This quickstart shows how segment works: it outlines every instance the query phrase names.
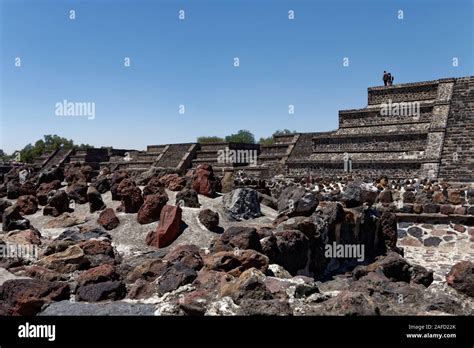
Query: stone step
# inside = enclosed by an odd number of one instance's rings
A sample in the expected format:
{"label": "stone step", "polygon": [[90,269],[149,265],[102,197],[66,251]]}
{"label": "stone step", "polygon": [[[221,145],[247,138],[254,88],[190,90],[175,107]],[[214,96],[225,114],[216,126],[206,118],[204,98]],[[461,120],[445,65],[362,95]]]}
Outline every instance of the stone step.
{"label": "stone step", "polygon": [[167,148],[163,154],[157,161],[155,164],[156,166],[166,168],[177,168],[180,164],[184,157],[187,153],[192,143],[187,143],[185,144],[170,144]]}
{"label": "stone step", "polygon": [[313,153],[322,152],[334,153],[345,152],[391,152],[424,151],[428,143],[428,133],[417,131],[398,134],[389,133],[367,134],[347,134],[317,135],[312,138]]}
{"label": "stone step", "polygon": [[359,127],[368,126],[386,125],[409,124],[413,124],[417,123],[430,122],[433,112],[434,103],[431,102],[427,104],[420,104],[419,111],[415,105],[411,109],[407,108],[401,113],[395,114],[396,111],[392,108],[389,114],[383,115],[382,108],[373,108],[375,107],[349,110],[339,110],[339,127],[343,128]]}
{"label": "stone step", "polygon": [[55,167],[53,166],[58,166],[64,163],[72,152],[73,152],[73,149],[60,148],[51,156],[47,162],[43,165],[42,170],[46,170]]}
{"label": "stone step", "polygon": [[397,222],[423,223],[438,224],[446,224],[453,223],[467,225],[471,226],[474,225],[474,216],[470,215],[458,215],[456,214],[446,215],[438,213],[432,214],[423,213],[423,214],[397,213],[396,212]]}
{"label": "stone step", "polygon": [[404,102],[426,100],[435,100],[438,96],[438,79],[433,81],[429,81],[403,84],[398,84],[391,86],[381,86],[368,88],[368,105],[380,104],[386,102]]}
{"label": "stone step", "polygon": [[165,149],[166,145],[148,145],[147,148],[147,152],[150,153],[160,153]]}

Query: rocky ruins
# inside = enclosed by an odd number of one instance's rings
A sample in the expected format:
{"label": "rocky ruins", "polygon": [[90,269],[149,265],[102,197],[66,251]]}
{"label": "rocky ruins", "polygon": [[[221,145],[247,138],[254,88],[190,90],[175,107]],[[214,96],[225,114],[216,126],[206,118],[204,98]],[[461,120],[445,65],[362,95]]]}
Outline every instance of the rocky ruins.
{"label": "rocky ruins", "polygon": [[[361,109],[339,111],[339,130],[323,133],[300,133],[275,137],[275,144],[264,146],[232,143],[151,145],[144,151],[105,149],[78,151],[62,149],[44,155],[32,165],[4,167],[0,188],[0,251],[0,315],[446,315],[471,315],[474,310],[474,76],[372,88],[368,88],[368,107]],[[419,113],[380,114],[381,104],[419,102]],[[219,155],[257,153],[257,161],[221,161]]]}

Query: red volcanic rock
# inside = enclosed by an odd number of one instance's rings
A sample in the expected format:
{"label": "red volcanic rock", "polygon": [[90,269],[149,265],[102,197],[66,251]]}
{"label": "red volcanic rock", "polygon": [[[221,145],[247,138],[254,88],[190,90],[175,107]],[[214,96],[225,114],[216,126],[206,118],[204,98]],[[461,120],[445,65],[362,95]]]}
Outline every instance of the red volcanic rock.
{"label": "red volcanic rock", "polygon": [[183,189],[185,187],[186,183],[186,179],[183,177],[181,177],[177,174],[166,174],[159,179],[159,182],[163,184],[165,187],[172,191],[179,191]]}
{"label": "red volcanic rock", "polygon": [[446,199],[444,195],[441,191],[437,191],[433,193],[432,198],[434,202],[440,204],[445,203]]}
{"label": "red volcanic rock", "polygon": [[119,225],[120,221],[119,220],[115,214],[113,209],[111,208],[107,208],[100,213],[97,222],[107,230],[111,230],[115,228]]}
{"label": "red volcanic rock", "polygon": [[36,187],[35,183],[31,180],[24,182],[22,186],[21,184],[20,191],[20,195],[31,195],[35,196],[36,194]]}
{"label": "red volcanic rock", "polygon": [[143,190],[143,195],[146,196],[152,194],[162,193],[165,192],[164,187],[164,183],[160,181],[160,177],[154,176],[153,176],[146,185]]}
{"label": "red volcanic rock", "polygon": [[267,271],[269,263],[269,258],[266,256],[252,249],[245,250],[240,250],[239,252],[229,251],[222,251],[212,254],[207,255],[203,257],[204,265],[205,269],[210,270],[225,272],[233,276],[238,276],[244,271],[253,267],[263,272]]}
{"label": "red volcanic rock", "polygon": [[11,268],[8,270],[18,276],[34,278],[45,281],[52,282],[59,281],[63,281],[67,279],[65,275],[48,269],[44,267],[36,265],[30,265],[26,266],[21,266],[17,268]]}
{"label": "red volcanic rock", "polygon": [[87,180],[86,176],[81,172],[81,165],[78,163],[67,165],[64,171],[64,179],[68,184],[72,184],[76,182],[86,182]]}
{"label": "red volcanic rock", "polygon": [[28,244],[41,245],[41,235],[39,231],[33,228],[29,228],[31,229],[23,230],[17,230],[9,232],[4,238],[5,239],[10,243],[19,244]]}
{"label": "red volcanic rock", "polygon": [[115,171],[112,175],[111,183],[111,187],[110,189],[112,196],[112,200],[120,200],[120,196],[118,190],[120,183],[125,179],[129,178],[129,176],[128,172],[124,171]]}
{"label": "red volcanic rock", "polygon": [[113,258],[115,256],[113,248],[109,240],[104,240],[90,239],[77,244],[83,251],[85,255],[105,255]]}
{"label": "red volcanic rock", "polygon": [[142,205],[144,201],[143,200],[142,193],[140,189],[132,180],[128,179],[124,179],[119,185],[117,192],[122,201],[123,211],[126,213],[137,213]]}
{"label": "red volcanic rock", "polygon": [[463,293],[471,297],[474,297],[474,263],[470,261],[461,261],[454,265],[446,276],[447,284],[452,287],[458,291]]}
{"label": "red volcanic rock", "polygon": [[160,220],[159,225],[156,230],[149,233],[146,238],[146,244],[153,246],[160,248],[165,247],[171,244],[178,236],[180,232],[182,210],[180,207],[168,205],[165,205],[162,210],[160,216]]}
{"label": "red volcanic rock", "polygon": [[16,203],[20,209],[20,213],[27,215],[33,214],[37,211],[38,207],[38,201],[36,197],[32,195],[23,195],[18,198],[18,199]]}
{"label": "red volcanic rock", "polygon": [[8,280],[0,287],[0,301],[6,308],[6,315],[34,315],[38,313],[43,305],[51,302],[69,299],[70,295],[70,291],[67,283],[43,281],[36,279],[14,279]]}
{"label": "red volcanic rock", "polygon": [[145,201],[138,212],[137,221],[141,224],[147,224],[156,221],[158,221],[163,207],[165,206],[168,200],[168,197],[165,191],[162,193],[148,195],[145,197]]}
{"label": "red volcanic rock", "polygon": [[79,275],[77,279],[78,285],[85,285],[93,283],[97,283],[105,281],[115,280],[119,279],[119,277],[114,266],[109,264],[104,264],[84,271]]}
{"label": "red volcanic rock", "polygon": [[461,196],[461,192],[458,190],[454,189],[452,190],[448,190],[448,201],[453,204],[457,205],[458,204],[462,204],[464,200],[463,199]]}
{"label": "red volcanic rock", "polygon": [[65,191],[58,191],[49,199],[48,204],[44,207],[43,211],[43,215],[51,215],[55,218],[65,212],[70,212],[73,210],[69,208],[69,197]]}
{"label": "red volcanic rock", "polygon": [[61,182],[58,180],[53,180],[53,181],[46,183],[44,183],[40,184],[39,188],[37,189],[36,194],[39,204],[45,206],[47,203],[47,198],[48,194],[50,191],[59,189],[61,186]]}
{"label": "red volcanic rock", "polygon": [[204,195],[208,197],[213,197],[215,194],[214,182],[213,184],[214,178],[213,170],[211,166],[206,164],[200,164],[196,169],[193,174],[192,183],[192,188],[199,194]]}
{"label": "red volcanic rock", "polygon": [[72,183],[67,187],[66,192],[68,195],[69,199],[71,199],[80,204],[84,204],[88,202],[87,192],[88,188],[86,182],[84,181],[76,181]]}

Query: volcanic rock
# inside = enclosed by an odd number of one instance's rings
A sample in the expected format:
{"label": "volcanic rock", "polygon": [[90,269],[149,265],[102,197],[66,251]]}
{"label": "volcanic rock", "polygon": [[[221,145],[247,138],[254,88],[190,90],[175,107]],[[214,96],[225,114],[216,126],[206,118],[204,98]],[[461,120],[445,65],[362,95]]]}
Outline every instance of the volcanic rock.
{"label": "volcanic rock", "polygon": [[13,279],[5,281],[0,287],[0,300],[7,309],[5,315],[21,315],[28,316],[35,315],[40,311],[42,306],[53,301],[57,301],[69,299],[70,295],[69,286],[65,283],[44,281],[36,279]]}
{"label": "volcanic rock", "polygon": [[76,292],[76,297],[77,301],[97,302],[107,300],[118,300],[124,298],[126,294],[126,288],[123,282],[119,281],[107,281],[103,282],[95,283],[79,286]]}
{"label": "volcanic rock", "polygon": [[204,209],[199,212],[198,218],[201,223],[209,230],[212,231],[216,231],[217,228],[219,224],[219,214],[209,209]]}
{"label": "volcanic rock", "polygon": [[162,193],[152,194],[145,196],[145,200],[144,203],[138,211],[137,220],[140,224],[147,224],[159,220],[161,212],[163,208],[169,200],[168,196],[165,191]]}
{"label": "volcanic rock", "polygon": [[243,219],[250,219],[258,217],[262,215],[260,209],[260,205],[257,191],[249,188],[240,188],[234,190],[231,192],[224,195],[222,200],[225,208],[232,219],[239,221]]}
{"label": "volcanic rock", "polygon": [[87,259],[82,249],[78,246],[72,245],[62,252],[55,253],[47,256],[39,260],[38,265],[43,266],[49,269],[54,270],[58,272],[67,273],[72,272],[76,270],[83,269],[88,267],[90,263]]}
{"label": "volcanic rock", "polygon": [[341,197],[341,200],[345,205],[348,208],[356,207],[361,205],[364,203],[371,205],[377,200],[378,192],[376,188],[372,186],[361,181],[357,181],[352,181],[345,187]]}
{"label": "volcanic rock", "polygon": [[146,240],[147,245],[154,246],[160,248],[165,247],[171,244],[178,236],[181,230],[181,219],[182,211],[180,207],[165,205],[161,211],[159,224],[156,230],[151,232],[147,235]]}
{"label": "volcanic rock", "polygon": [[118,218],[115,214],[113,209],[111,208],[105,208],[99,215],[97,222],[107,230],[111,230],[115,228],[119,225],[120,222]]}
{"label": "volcanic rock", "polygon": [[201,164],[194,170],[192,178],[192,188],[199,194],[201,194],[211,198],[214,197],[216,192],[220,185],[218,178],[214,176],[214,172],[213,171],[212,166],[205,164]]}
{"label": "volcanic rock", "polygon": [[474,263],[470,261],[462,261],[455,264],[447,275],[446,278],[448,285],[460,292],[465,294],[471,297],[474,297]]}
{"label": "volcanic rock", "polygon": [[16,181],[9,181],[6,186],[7,188],[7,198],[10,199],[17,199],[20,195],[20,184],[19,182],[15,180]]}
{"label": "volcanic rock", "polygon": [[158,180],[163,184],[163,185],[171,191],[180,191],[185,187],[186,183],[186,179],[183,177],[181,177],[177,174],[167,174],[163,176]]}
{"label": "volcanic rock", "polygon": [[[43,215],[51,215],[55,218],[65,212],[70,212],[73,210],[69,208],[69,197],[65,191],[56,191],[48,200],[47,205],[43,209]],[[51,191],[50,193],[55,192]]]}
{"label": "volcanic rock", "polygon": [[90,213],[93,213],[97,211],[103,210],[107,207],[106,206],[102,199],[101,195],[94,186],[89,186],[87,190],[87,197],[89,204],[90,209]]}
{"label": "volcanic rock", "polygon": [[234,276],[239,276],[244,271],[253,267],[265,273],[268,268],[269,261],[268,257],[254,250],[248,249],[249,250],[231,251],[223,251],[208,255],[203,257],[204,263],[204,267],[209,270],[222,271]]}
{"label": "volcanic rock", "polygon": [[22,217],[20,213],[20,206],[14,205],[5,209],[3,213],[2,220],[2,228],[3,232],[13,231],[18,229],[23,230],[30,228],[30,221]]}
{"label": "volcanic rock", "polygon": [[278,199],[278,211],[280,215],[284,215],[289,217],[300,216],[310,216],[315,210],[319,203],[318,199],[316,197],[313,193],[307,192],[304,188],[300,187],[289,187],[282,191],[282,192]]}
{"label": "volcanic rock", "polygon": [[0,222],[4,221],[3,220],[3,214],[6,209],[11,206],[12,206],[12,203],[7,200],[0,199]]}
{"label": "volcanic rock", "polygon": [[166,269],[166,270],[161,277],[157,279],[156,283],[156,287],[159,294],[162,295],[168,292],[173,291],[177,289],[181,286],[191,283],[197,276],[197,272],[193,269],[179,262],[175,264]]}
{"label": "volcanic rock", "polygon": [[80,182],[74,182],[67,187],[66,192],[67,193],[70,200],[74,200],[75,202],[79,204],[83,204],[88,202],[87,192],[88,188],[86,182],[82,181],[78,181]]}
{"label": "volcanic rock", "polygon": [[27,180],[21,185],[20,192],[20,196],[25,195],[30,195],[35,196],[36,194],[36,184],[31,180]]}
{"label": "volcanic rock", "polygon": [[223,284],[220,290],[220,294],[222,297],[227,296],[231,297],[235,303],[239,304],[243,299],[263,300],[274,299],[271,293],[265,285],[265,275],[257,269],[253,268],[250,268],[241,273],[238,278],[233,281]]}
{"label": "volcanic rock", "polygon": [[125,213],[137,213],[144,202],[140,188],[136,186],[134,182],[128,179],[123,179],[118,188],[118,194],[121,198],[123,208]]}
{"label": "volcanic rock", "polygon": [[47,203],[48,196],[49,192],[59,189],[61,186],[61,182],[58,180],[53,180],[53,181],[45,183],[41,183],[38,188],[36,192],[36,196],[40,205],[45,206]]}
{"label": "volcanic rock", "polygon": [[107,176],[101,176],[94,179],[96,180],[92,182],[90,186],[96,188],[96,189],[99,193],[103,194],[110,190],[111,186],[111,179]]}
{"label": "volcanic rock", "polygon": [[180,206],[181,207],[199,208],[201,206],[200,205],[197,192],[193,189],[188,189],[186,188],[182,190],[176,195],[176,202],[175,204]]}
{"label": "volcanic rock", "polygon": [[24,195],[19,197],[16,203],[16,205],[20,208],[20,212],[25,215],[28,215],[33,214],[37,211],[38,207],[38,202],[35,196],[31,195]]}
{"label": "volcanic rock", "polygon": [[225,232],[215,240],[211,248],[212,252],[227,251],[232,251],[236,249],[252,249],[261,252],[262,248],[259,236],[255,228],[247,227],[236,226],[232,226],[225,230]]}

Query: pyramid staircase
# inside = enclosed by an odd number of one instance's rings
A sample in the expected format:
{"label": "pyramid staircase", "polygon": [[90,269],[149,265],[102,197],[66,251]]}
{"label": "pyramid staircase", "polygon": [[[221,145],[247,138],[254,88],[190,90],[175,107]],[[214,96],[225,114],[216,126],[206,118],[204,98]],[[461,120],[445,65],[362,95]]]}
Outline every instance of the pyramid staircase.
{"label": "pyramid staircase", "polygon": [[[339,129],[331,132],[317,133],[304,133],[298,140],[286,163],[290,175],[297,176],[310,174],[321,176],[344,175],[344,157],[348,156],[352,162],[352,174],[368,177],[384,175],[394,178],[419,177],[437,177],[453,87],[455,79],[443,79],[432,81],[397,85],[386,87],[376,87],[368,88],[368,106],[362,109],[344,110],[339,111]],[[387,115],[384,111],[391,105],[391,114]],[[416,112],[416,103],[419,107],[419,112]],[[393,108],[398,104],[398,112]],[[410,111],[409,106],[414,107]]]}
{"label": "pyramid staircase", "polygon": [[261,151],[258,160],[259,165],[267,166],[271,166],[276,164],[285,163],[289,157],[300,135],[298,134],[290,134],[288,135],[274,135],[273,137],[274,143],[271,145],[261,145],[260,147]]}
{"label": "pyramid staircase", "polygon": [[[225,172],[243,168],[251,170],[251,168],[258,169],[249,159],[256,159],[258,164],[258,158],[260,151],[260,146],[257,144],[237,143],[229,142],[221,142],[219,143],[203,143],[199,144],[199,150],[196,151],[196,157],[192,161],[192,166],[196,167],[201,164],[208,164],[212,166],[216,175],[223,175]],[[231,151],[235,151],[236,156],[240,159],[234,160],[228,155]]]}

